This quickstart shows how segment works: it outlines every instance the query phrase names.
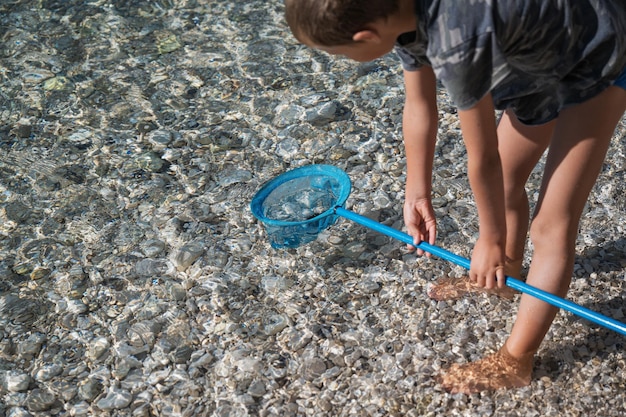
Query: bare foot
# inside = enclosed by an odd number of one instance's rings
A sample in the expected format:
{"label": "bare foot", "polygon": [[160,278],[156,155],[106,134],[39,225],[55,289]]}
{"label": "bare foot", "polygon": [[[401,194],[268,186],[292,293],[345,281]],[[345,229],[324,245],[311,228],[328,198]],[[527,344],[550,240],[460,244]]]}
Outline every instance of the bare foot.
{"label": "bare foot", "polygon": [[517,291],[509,287],[489,289],[484,288],[469,280],[468,275],[460,278],[443,277],[430,285],[427,291],[429,298],[439,301],[454,300],[461,298],[467,294],[478,293],[485,293],[491,295],[495,295],[507,299],[513,299]]}
{"label": "bare foot", "polygon": [[523,387],[530,385],[534,354],[529,354],[520,359],[512,357],[504,345],[498,352],[475,362],[464,364],[454,364],[443,373],[436,377],[437,382],[447,391],[451,393],[465,393],[465,394],[502,389]]}

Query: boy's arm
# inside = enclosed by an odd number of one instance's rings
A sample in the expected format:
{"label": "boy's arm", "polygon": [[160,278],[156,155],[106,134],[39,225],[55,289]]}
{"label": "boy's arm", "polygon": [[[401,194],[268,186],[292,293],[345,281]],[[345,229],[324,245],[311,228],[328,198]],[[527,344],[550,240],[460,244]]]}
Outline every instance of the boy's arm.
{"label": "boy's arm", "polygon": [[[435,75],[431,67],[425,66],[416,71],[404,71],[405,87],[405,103],[403,115],[403,132],[406,156],[407,172],[404,217],[408,232],[415,240],[416,244],[423,240],[434,245],[436,234],[436,222],[431,202],[432,178],[433,161],[438,123],[438,114],[436,96],[436,80]],[[420,256],[424,251],[418,250]]]}
{"label": "boy's arm", "polygon": [[474,248],[471,261],[470,278],[482,286],[492,288],[496,286],[504,287],[504,267],[505,257],[504,248],[506,237],[506,227],[504,201],[504,191],[502,170],[498,147],[494,107],[491,95],[487,94],[473,108],[458,112],[464,139],[468,155],[468,174],[470,183],[476,202],[479,218],[479,238]]}

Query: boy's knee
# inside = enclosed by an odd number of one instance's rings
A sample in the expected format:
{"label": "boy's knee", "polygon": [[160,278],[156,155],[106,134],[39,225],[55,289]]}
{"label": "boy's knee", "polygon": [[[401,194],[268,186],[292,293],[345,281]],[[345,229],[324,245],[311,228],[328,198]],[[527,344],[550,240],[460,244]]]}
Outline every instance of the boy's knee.
{"label": "boy's knee", "polygon": [[532,220],[530,228],[530,238],[535,249],[544,250],[549,249],[560,250],[569,247],[574,244],[577,235],[578,223],[566,217],[562,217],[555,219],[538,216]]}

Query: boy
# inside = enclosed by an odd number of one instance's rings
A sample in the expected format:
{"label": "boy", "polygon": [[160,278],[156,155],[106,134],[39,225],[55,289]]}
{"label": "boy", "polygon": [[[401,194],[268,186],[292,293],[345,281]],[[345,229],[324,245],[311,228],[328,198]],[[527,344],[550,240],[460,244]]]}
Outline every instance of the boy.
{"label": "boy", "polygon": [[[436,78],[442,82],[457,108],[468,156],[468,174],[479,215],[479,236],[472,253],[468,287],[504,291],[505,275],[519,276],[530,219],[525,184],[536,163],[549,146],[539,199],[529,228],[534,251],[526,283],[562,297],[567,293],[573,271],[575,244],[579,220],[587,198],[601,168],[612,134],[626,107],[626,2],[622,0],[472,0],[286,0],[286,17],[292,31],[301,42],[332,54],[340,54],[359,61],[369,61],[396,49],[404,67],[406,98],[402,121],[407,163],[406,198],[404,208],[405,225],[416,241],[435,242],[436,224],[431,202],[431,181],[437,123]],[[511,334],[498,352],[472,364],[454,365],[438,379],[450,392],[472,392],[524,386],[530,384],[533,359],[558,309],[524,293]],[[505,110],[496,125],[494,109]],[[447,283],[432,293],[441,298]]]}

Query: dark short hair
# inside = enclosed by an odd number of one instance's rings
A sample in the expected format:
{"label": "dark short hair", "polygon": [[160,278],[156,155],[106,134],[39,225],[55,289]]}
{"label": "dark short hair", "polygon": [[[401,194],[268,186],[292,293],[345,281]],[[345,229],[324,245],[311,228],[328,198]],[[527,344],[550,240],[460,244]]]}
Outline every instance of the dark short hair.
{"label": "dark short hair", "polygon": [[290,28],[295,37],[300,40],[304,37],[321,46],[335,46],[349,44],[353,42],[352,38],[355,33],[364,29],[367,24],[387,17],[397,11],[399,7],[399,0],[285,0],[285,17]]}

